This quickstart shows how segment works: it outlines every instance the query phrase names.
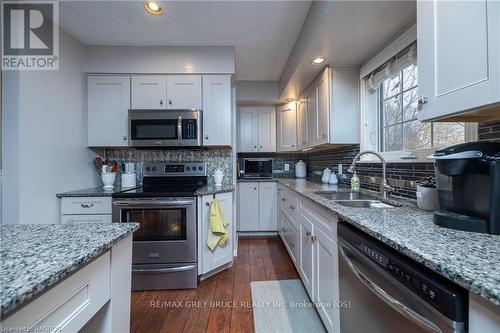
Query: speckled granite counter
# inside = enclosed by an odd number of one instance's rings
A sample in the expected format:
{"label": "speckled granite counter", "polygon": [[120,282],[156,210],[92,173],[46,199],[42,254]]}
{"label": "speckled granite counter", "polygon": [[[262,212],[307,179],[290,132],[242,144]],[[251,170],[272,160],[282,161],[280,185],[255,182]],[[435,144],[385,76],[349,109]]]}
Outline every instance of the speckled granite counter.
{"label": "speckled granite counter", "polygon": [[195,194],[198,195],[207,195],[221,193],[232,192],[234,191],[234,187],[231,183],[231,185],[222,185],[222,187],[216,187],[212,185],[208,185],[201,188],[197,190]]}
{"label": "speckled granite counter", "polygon": [[66,197],[111,197],[115,193],[131,190],[133,188],[124,188],[117,186],[112,189],[106,190],[102,187],[98,187],[79,190],[70,191],[66,192],[58,193],[55,195],[59,198]]}
{"label": "speckled granite counter", "polygon": [[0,314],[3,318],[52,287],[62,279],[68,276],[102,254],[123,238],[138,229],[139,223],[121,223],[105,224],[83,223],[79,224],[16,224],[0,226]]}
{"label": "speckled granite counter", "polygon": [[497,305],[500,305],[500,236],[475,233],[448,229],[437,226],[433,223],[433,214],[413,207],[399,207],[384,209],[353,208],[340,205],[331,200],[326,199],[313,192],[326,190],[319,184],[304,180],[280,179],[280,183],[337,214],[343,220],[351,224],[452,281],[477,294]]}

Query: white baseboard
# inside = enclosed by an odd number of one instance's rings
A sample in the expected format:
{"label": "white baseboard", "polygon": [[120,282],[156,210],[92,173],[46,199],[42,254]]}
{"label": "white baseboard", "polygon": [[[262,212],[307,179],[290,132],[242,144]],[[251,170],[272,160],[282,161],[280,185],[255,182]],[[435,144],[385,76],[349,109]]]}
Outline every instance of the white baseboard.
{"label": "white baseboard", "polygon": [[239,231],[238,233],[238,237],[262,237],[273,236],[277,236],[278,234],[278,232],[277,231],[259,232],[243,232]]}

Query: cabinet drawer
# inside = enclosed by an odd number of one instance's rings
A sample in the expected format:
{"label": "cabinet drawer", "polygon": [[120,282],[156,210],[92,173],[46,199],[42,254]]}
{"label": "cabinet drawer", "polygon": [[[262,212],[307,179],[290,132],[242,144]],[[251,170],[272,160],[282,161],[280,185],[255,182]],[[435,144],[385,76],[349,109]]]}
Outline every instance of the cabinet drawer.
{"label": "cabinet drawer", "polygon": [[9,327],[44,328],[58,328],[57,332],[77,332],[99,311],[110,298],[110,253],[109,251],[104,254],[54,287],[10,316],[4,321],[0,322],[3,328]]}
{"label": "cabinet drawer", "polygon": [[112,215],[62,215],[61,218],[61,223],[65,224],[72,223],[111,223],[112,221]]}
{"label": "cabinet drawer", "polygon": [[313,203],[309,203],[301,202],[300,207],[301,214],[305,216],[313,223],[314,227],[318,228],[326,234],[330,238],[335,241],[337,240],[337,227],[338,217],[334,214],[318,206]]}
{"label": "cabinet drawer", "polygon": [[280,203],[281,211],[285,212],[285,213],[289,218],[291,224],[296,228],[297,228],[297,220],[298,200],[297,195],[296,195],[292,192],[289,190],[282,188],[281,195]]}
{"label": "cabinet drawer", "polygon": [[85,215],[92,214],[111,215],[112,209],[112,197],[66,197],[61,199],[61,215],[74,214],[81,214]]}

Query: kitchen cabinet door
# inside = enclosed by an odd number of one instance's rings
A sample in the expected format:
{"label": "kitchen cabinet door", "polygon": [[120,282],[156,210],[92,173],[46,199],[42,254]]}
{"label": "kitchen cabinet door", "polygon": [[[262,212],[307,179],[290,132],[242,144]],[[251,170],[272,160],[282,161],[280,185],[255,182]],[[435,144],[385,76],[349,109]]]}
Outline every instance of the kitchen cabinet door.
{"label": "kitchen cabinet door", "polygon": [[238,152],[258,152],[258,112],[258,108],[253,108],[241,107],[239,114],[239,143]]}
{"label": "kitchen cabinet door", "polygon": [[307,98],[305,97],[299,100],[297,104],[297,140],[298,148],[301,149],[307,147],[308,143],[308,125],[307,110],[308,112],[307,103]]}
{"label": "kitchen cabinet door", "polygon": [[132,109],[166,109],[167,107],[166,103],[167,93],[167,79],[165,75],[134,75],[131,80],[131,101]]}
{"label": "kitchen cabinet door", "polygon": [[277,114],[277,151],[292,151],[296,150],[297,144],[297,127],[296,106],[295,102],[292,102],[278,107]]}
{"label": "kitchen cabinet door", "polygon": [[238,184],[238,204],[239,214],[238,212],[239,220],[239,231],[259,231],[259,187],[259,183],[255,182],[243,182]]}
{"label": "kitchen cabinet door", "polygon": [[203,142],[204,146],[231,146],[232,113],[231,88],[231,77],[228,75],[205,75],[203,78]]}
{"label": "kitchen cabinet door", "polygon": [[218,268],[231,262],[233,258],[233,238],[232,203],[232,193],[221,193],[216,195],[217,200],[218,199],[220,206],[229,222],[228,230],[229,238],[223,246],[217,246],[213,251],[208,248],[206,241],[209,230],[209,226],[210,206],[213,199],[213,195],[206,195],[201,198],[201,223],[198,224],[202,229],[202,238],[197,245],[202,247],[201,253],[202,255],[202,268],[201,273],[204,274]]}
{"label": "kitchen cabinet door", "polygon": [[259,205],[258,209],[259,215],[259,231],[277,231],[278,208],[277,195],[277,182],[263,182],[258,184],[259,186],[259,200],[258,198]]}
{"label": "kitchen cabinet door", "polygon": [[329,139],[329,115],[330,111],[329,102],[329,70],[330,69],[326,68],[321,75],[318,80],[316,84],[317,103],[316,110],[316,132],[315,144],[317,145],[321,144],[328,143]]}
{"label": "kitchen cabinet door", "polygon": [[438,118],[500,102],[500,2],[493,0],[463,1],[451,1],[433,0],[433,1],[417,1],[418,76],[419,108],[418,118],[422,121]]}
{"label": "kitchen cabinet door", "polygon": [[276,152],[276,115],[274,107],[268,107],[266,108],[258,108],[258,142],[259,140],[258,149],[259,152]]}
{"label": "kitchen cabinet door", "polygon": [[313,235],[313,225],[306,215],[301,213],[299,216],[299,222],[298,224],[299,228],[298,232],[299,238],[299,259],[298,270],[305,288],[313,301],[314,301],[314,260],[313,241],[311,236]]}
{"label": "kitchen cabinet door", "polygon": [[317,88],[313,85],[306,91],[307,109],[307,130],[308,138],[307,142],[306,147],[311,147],[316,145],[317,135],[318,131],[317,126],[317,104],[318,106],[317,99]]}
{"label": "kitchen cabinet door", "polygon": [[201,75],[169,75],[166,77],[167,109],[202,109],[202,79]]}
{"label": "kitchen cabinet door", "polygon": [[88,140],[88,146],[99,147],[99,146],[108,147],[115,147],[128,146],[128,140],[127,136],[128,130],[128,110],[130,107],[130,76],[89,76],[87,79],[87,86]]}
{"label": "kitchen cabinet door", "polygon": [[282,236],[282,240],[287,251],[293,263],[297,268],[297,263],[298,241],[297,243],[298,237],[298,233],[295,229],[289,222],[288,218],[282,213],[280,214],[283,224],[281,231]]}
{"label": "kitchen cabinet door", "polygon": [[315,278],[314,289],[314,300],[319,314],[329,333],[330,332],[340,332],[339,314],[339,309],[336,305],[339,298],[339,285],[338,262],[338,249],[336,243],[318,228],[314,228],[314,274]]}

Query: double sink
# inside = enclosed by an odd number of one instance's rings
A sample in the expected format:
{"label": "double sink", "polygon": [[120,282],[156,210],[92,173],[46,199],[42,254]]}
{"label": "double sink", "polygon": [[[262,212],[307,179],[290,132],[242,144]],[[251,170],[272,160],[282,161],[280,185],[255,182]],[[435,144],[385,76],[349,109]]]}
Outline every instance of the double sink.
{"label": "double sink", "polygon": [[356,208],[392,208],[395,206],[377,200],[370,196],[361,193],[355,192],[314,192],[318,195],[330,200],[332,200],[337,203],[344,206]]}

